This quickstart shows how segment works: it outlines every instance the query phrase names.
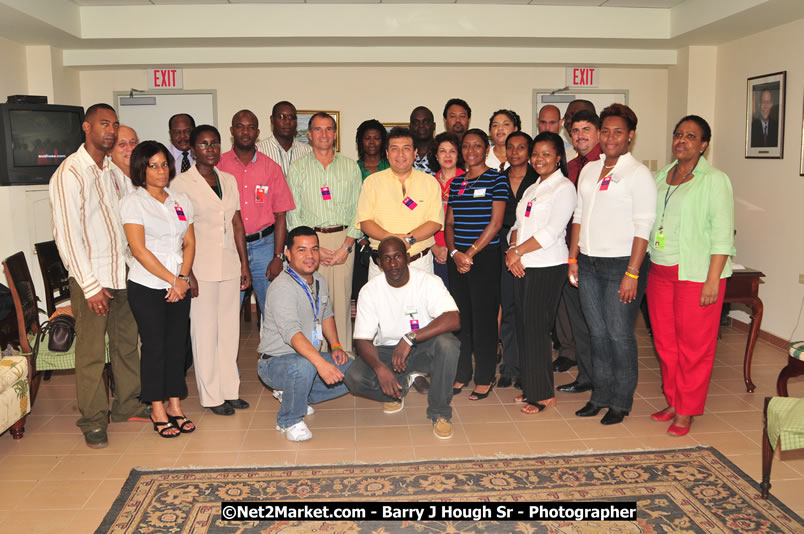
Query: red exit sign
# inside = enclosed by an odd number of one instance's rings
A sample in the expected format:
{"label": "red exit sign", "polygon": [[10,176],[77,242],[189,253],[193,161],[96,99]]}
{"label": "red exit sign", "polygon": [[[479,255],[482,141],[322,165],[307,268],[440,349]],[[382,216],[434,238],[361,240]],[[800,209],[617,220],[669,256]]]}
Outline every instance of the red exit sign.
{"label": "red exit sign", "polygon": [[599,68],[595,67],[567,67],[566,71],[567,75],[567,79],[566,83],[569,88],[577,88],[586,87],[595,88],[599,86]]}
{"label": "red exit sign", "polygon": [[148,70],[148,89],[183,89],[183,78],[181,69],[163,68],[165,69],[152,69]]}

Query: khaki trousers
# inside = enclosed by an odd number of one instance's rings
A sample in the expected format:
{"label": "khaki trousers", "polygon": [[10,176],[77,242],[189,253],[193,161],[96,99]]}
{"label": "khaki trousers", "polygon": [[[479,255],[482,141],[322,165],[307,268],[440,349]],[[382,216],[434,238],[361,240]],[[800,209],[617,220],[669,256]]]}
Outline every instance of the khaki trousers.
{"label": "khaki trousers", "polygon": [[[352,352],[351,294],[354,259],[350,253],[343,264],[332,266],[325,266],[321,264],[318,272],[324,277],[328,284],[330,300],[332,303],[335,322],[340,343],[345,351]],[[337,250],[342,246],[347,236],[347,231],[343,230],[339,232],[327,233],[317,233],[319,241],[319,246],[331,250]]]}
{"label": "khaki trousers", "polygon": [[93,430],[107,428],[109,405],[102,375],[105,364],[105,335],[109,337],[110,360],[115,383],[115,394],[111,409],[111,415],[114,421],[124,421],[142,410],[143,406],[138,399],[140,392],[140,361],[138,349],[138,328],[128,303],[128,292],[124,289],[107,289],[114,298],[109,299],[109,312],[103,316],[90,311],[82,290],[73,277],[69,278],[72,310],[76,321],[75,362],[76,385],[78,406],[81,416],[76,423],[84,433]]}
{"label": "khaki trousers", "polygon": [[208,281],[198,280],[199,296],[192,299],[190,314],[190,323],[195,373],[201,406],[212,407],[220,405],[226,400],[235,400],[239,398],[240,379],[237,366],[237,359],[239,343],[239,309],[240,279],[220,281]]}

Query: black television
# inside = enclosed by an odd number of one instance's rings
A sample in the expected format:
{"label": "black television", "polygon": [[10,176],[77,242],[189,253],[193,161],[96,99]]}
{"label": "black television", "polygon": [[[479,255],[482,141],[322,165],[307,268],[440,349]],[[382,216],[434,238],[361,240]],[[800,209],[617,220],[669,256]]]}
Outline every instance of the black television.
{"label": "black television", "polygon": [[84,109],[79,106],[16,103],[0,104],[0,186],[16,185],[47,184],[57,168],[65,158],[77,150],[83,141],[82,123],[84,118]]}

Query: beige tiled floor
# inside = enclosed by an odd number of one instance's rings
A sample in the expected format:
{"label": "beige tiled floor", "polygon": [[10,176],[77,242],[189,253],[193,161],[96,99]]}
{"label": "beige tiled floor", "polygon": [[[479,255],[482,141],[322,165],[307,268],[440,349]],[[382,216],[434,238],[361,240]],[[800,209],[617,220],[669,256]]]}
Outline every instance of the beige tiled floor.
{"label": "beige tiled floor", "polygon": [[[666,435],[667,424],[651,421],[648,414],[663,407],[658,364],[644,327],[637,328],[640,346],[640,379],[633,411],[623,424],[605,427],[596,419],[579,419],[572,413],[584,404],[589,395],[558,394],[558,405],[537,416],[523,415],[512,401],[515,389],[496,390],[485,401],[469,402],[467,389],[454,400],[455,437],[445,442],[434,437],[424,413],[427,398],[412,391],[402,412],[384,416],[378,403],[350,395],[316,406],[317,414],[306,418],[314,439],[304,443],[291,443],[274,430],[277,402],[256,376],[257,330],[253,323],[244,323],[241,338],[242,395],[253,407],[230,417],[218,417],[199,407],[194,380],[189,383],[191,395],[183,405],[200,430],[173,440],[160,439],[146,423],[111,424],[109,448],[97,451],[87,449],[75,424],[77,412],[72,373],[59,374],[42,386],[33,414],[29,416],[24,439],[15,442],[8,433],[0,436],[0,533],[74,533],[93,532],[114,500],[132,466],[161,467],[315,464],[346,462],[381,462],[512,455],[540,455],[582,452],[672,448],[702,444],[715,446],[756,481],[760,475],[761,410],[765,396],[774,394],[776,378],[787,357],[783,351],[760,340],[754,354],[753,377],[758,391],[746,394],[742,380],[742,358],[746,334],[730,327],[723,330],[705,414],[695,420],[691,434],[681,439]],[[773,466],[773,493],[800,515],[804,515],[804,452],[778,453]],[[804,396],[804,379],[794,379],[790,384],[790,396]],[[557,385],[572,380],[570,372],[556,377]]]}

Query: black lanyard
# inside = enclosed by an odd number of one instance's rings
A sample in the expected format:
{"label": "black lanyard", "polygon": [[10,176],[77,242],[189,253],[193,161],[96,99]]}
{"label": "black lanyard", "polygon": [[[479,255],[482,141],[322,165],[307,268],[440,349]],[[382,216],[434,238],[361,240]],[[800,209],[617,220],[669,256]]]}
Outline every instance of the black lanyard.
{"label": "black lanyard", "polygon": [[[668,185],[668,188],[665,194],[664,204],[663,206],[662,215],[659,226],[658,231],[660,234],[663,230],[663,222],[665,214],[666,208],[670,199],[680,186],[686,182],[693,173],[697,164],[688,173],[681,182],[675,186],[675,189],[672,188],[672,185]],[[672,182],[675,179],[677,170],[677,164],[673,169],[673,174],[670,181]]]}

